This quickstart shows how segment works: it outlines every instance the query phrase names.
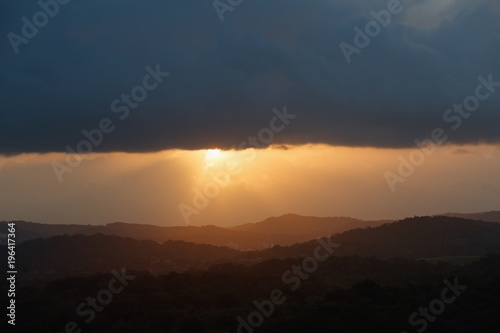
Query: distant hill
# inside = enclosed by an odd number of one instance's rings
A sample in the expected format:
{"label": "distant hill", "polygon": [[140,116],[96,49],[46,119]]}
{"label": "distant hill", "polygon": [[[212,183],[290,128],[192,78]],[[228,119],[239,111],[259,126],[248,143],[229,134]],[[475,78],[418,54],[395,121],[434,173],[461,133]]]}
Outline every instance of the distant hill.
{"label": "distant hill", "polygon": [[12,222],[16,223],[16,241],[18,244],[31,239],[42,238],[46,238],[58,235],[62,235],[66,234],[70,235],[82,233],[83,234],[85,230],[91,227],[90,225],[64,224],[47,224],[31,222],[21,221],[0,221],[0,233],[7,233],[7,223]]}
{"label": "distant hill", "polygon": [[160,272],[181,271],[192,269],[203,269],[221,261],[227,261],[235,258],[242,253],[231,248],[189,243],[181,241],[168,241],[162,244],[149,240],[138,240],[116,236],[98,234],[93,236],[76,235],[70,236],[66,235],[43,239],[30,240],[16,246],[16,259],[19,269],[26,273],[45,274],[52,272],[60,274],[108,272],[112,269],[120,269],[124,267],[136,270],[151,270]]}
{"label": "distant hill", "polygon": [[[161,243],[170,240],[179,240],[201,244],[208,244],[216,246],[224,246],[244,250],[259,250],[271,247],[275,245],[290,245],[307,241],[311,239],[356,228],[380,225],[390,221],[364,221],[343,217],[330,217],[326,218],[310,217],[289,214],[278,217],[273,217],[258,223],[253,223],[231,228],[225,228],[213,226],[184,226],[166,227],[151,225],[122,223],[118,222],[100,226],[90,225],[54,225],[21,221],[16,221],[16,234],[17,242],[21,243],[27,240],[39,238],[46,238],[61,235],[94,235],[100,233],[106,235],[113,235],[132,238],[139,240],[151,240]],[[6,222],[2,222],[0,227],[5,228]]]}
{"label": "distant hill", "polygon": [[[161,245],[151,240],[138,240],[115,236],[98,234],[90,236],[77,235],[71,236],[57,236],[47,239],[31,240],[17,246],[17,260],[23,271],[33,271],[35,275],[40,271],[52,270],[59,274],[69,274],[87,272],[101,272],[115,268],[125,267],[135,270],[148,270],[154,273],[163,273],[196,269],[206,269],[214,264],[228,262],[245,262],[250,264],[269,259],[295,258],[312,255],[319,242],[315,240],[289,246],[276,246],[267,250],[245,252],[227,248],[176,241],[168,241]],[[453,256],[482,256],[493,252],[500,253],[500,224],[487,222],[440,216],[441,217],[415,217],[373,228],[355,229],[331,236],[331,241],[342,245],[334,251],[334,256],[352,256],[377,257],[383,259],[398,257],[414,259]]]}
{"label": "distant hill", "polygon": [[320,217],[302,216],[294,214],[288,214],[278,217],[271,217],[261,222],[255,223],[250,223],[230,228],[228,229],[247,232],[252,232],[270,235],[275,234],[302,235],[307,239],[309,239],[342,232],[353,229],[369,227],[375,227],[383,224],[393,222],[388,220],[378,221],[364,221],[347,217]]}
{"label": "distant hill", "polygon": [[[438,217],[415,217],[373,228],[351,230],[331,237],[332,242],[342,244],[339,248],[335,250],[334,255],[345,256],[355,255],[366,256],[373,256],[381,258],[401,257],[414,259],[447,256],[481,256],[491,252],[500,253],[500,224],[452,217],[436,216]],[[263,258],[283,258],[303,256],[310,256],[318,244],[316,240],[287,247],[277,246],[271,249],[264,250],[257,253],[247,254],[251,256],[259,256]]]}
{"label": "distant hill", "polygon": [[[171,240],[179,240],[201,244],[209,244],[217,246],[226,246],[235,248],[250,249],[263,249],[275,244],[293,244],[294,239],[289,239],[285,237],[276,237],[271,240],[264,235],[249,233],[245,233],[214,226],[207,226],[197,227],[193,226],[179,227],[166,227],[151,225],[122,223],[118,222],[105,225],[55,225],[21,221],[14,221],[16,224],[16,239],[18,243],[37,238],[47,238],[59,235],[93,235],[98,234],[128,237],[138,240],[151,240],[160,243]],[[7,222],[3,221],[0,225],[0,232],[5,232]]]}
{"label": "distant hill", "polygon": [[489,211],[491,212],[471,213],[451,213],[441,214],[442,216],[457,217],[463,218],[467,219],[480,220],[488,222],[496,222],[500,223],[500,211]]}

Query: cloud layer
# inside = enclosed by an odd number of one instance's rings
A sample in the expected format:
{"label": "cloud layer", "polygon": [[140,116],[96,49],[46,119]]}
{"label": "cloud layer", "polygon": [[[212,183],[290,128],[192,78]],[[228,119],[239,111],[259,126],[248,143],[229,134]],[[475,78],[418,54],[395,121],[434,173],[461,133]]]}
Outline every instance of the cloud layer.
{"label": "cloud layer", "polygon": [[[275,144],[325,143],[333,145],[386,147],[412,147],[414,139],[425,139],[435,127],[450,127],[442,120],[445,111],[474,92],[479,74],[500,81],[500,11],[495,1],[444,1],[438,5],[429,0],[402,2],[404,10],[398,15],[348,64],[338,45],[342,42],[354,44],[354,27],[363,28],[371,18],[370,12],[387,8],[388,1],[320,1],[278,0],[244,1],[231,12],[224,13],[224,22],[220,21],[211,1],[75,1],[59,6],[59,10],[27,43],[18,45],[19,53],[15,53],[7,35],[12,32],[22,37],[23,17],[31,21],[41,6],[35,2],[25,0],[0,4],[0,29],[4,36],[0,49],[1,90],[0,131],[0,154],[64,151],[67,145],[74,147],[84,138],[82,131],[99,127],[100,119],[109,118],[115,127],[93,151],[152,151],[173,148],[197,149],[215,147],[226,148],[235,147],[248,136],[267,126],[273,115],[272,109],[287,105],[289,112],[298,115],[288,129],[275,137]],[[499,91],[481,103],[480,109],[469,117],[457,131],[450,132],[450,143],[500,142],[500,95]],[[113,101],[142,83],[148,67],[154,68],[158,65],[169,74],[123,121],[111,108]]]}

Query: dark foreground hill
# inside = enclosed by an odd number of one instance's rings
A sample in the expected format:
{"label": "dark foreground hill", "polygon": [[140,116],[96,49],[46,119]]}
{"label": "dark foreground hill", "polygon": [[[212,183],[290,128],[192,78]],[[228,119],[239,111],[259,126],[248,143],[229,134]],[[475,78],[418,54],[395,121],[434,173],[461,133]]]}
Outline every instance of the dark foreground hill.
{"label": "dark foreground hill", "polygon": [[[319,333],[406,332],[447,333],[498,332],[498,315],[500,311],[500,257],[493,255],[468,265],[434,264],[406,259],[383,260],[372,258],[350,257],[332,257],[321,263],[317,269],[300,278],[296,274],[293,282],[282,278],[295,267],[302,265],[302,259],[270,260],[251,266],[228,264],[218,265],[206,271],[194,271],[156,276],[143,272],[127,272],[118,279],[116,272],[82,277],[71,277],[50,281],[19,281],[17,287],[16,330],[23,332],[106,332],[129,333],[141,332],[156,333],[221,333],[230,332],[297,333],[310,332]],[[7,293],[7,280],[0,281],[0,292]]]}

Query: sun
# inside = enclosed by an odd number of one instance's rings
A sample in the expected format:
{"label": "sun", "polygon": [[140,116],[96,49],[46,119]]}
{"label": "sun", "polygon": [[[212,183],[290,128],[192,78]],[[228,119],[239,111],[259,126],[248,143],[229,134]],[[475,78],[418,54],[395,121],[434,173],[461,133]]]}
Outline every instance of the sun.
{"label": "sun", "polygon": [[208,149],[206,153],[206,156],[212,158],[216,158],[220,157],[221,150],[219,149]]}
{"label": "sun", "polygon": [[212,167],[214,167],[221,158],[221,150],[219,149],[209,149],[205,151],[205,161],[206,163],[205,168]]}

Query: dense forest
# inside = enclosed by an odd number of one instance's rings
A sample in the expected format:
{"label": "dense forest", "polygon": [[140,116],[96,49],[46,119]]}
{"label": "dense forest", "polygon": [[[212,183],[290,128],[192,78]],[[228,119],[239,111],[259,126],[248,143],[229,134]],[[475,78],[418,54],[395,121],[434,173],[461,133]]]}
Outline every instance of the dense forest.
{"label": "dense forest", "polygon": [[[18,291],[18,327],[24,332],[63,332],[67,322],[75,322],[82,331],[105,332],[238,332],[238,316],[248,322],[248,316],[257,309],[254,303],[265,304],[273,290],[282,290],[281,304],[275,304],[271,315],[271,307],[265,308],[269,317],[263,316],[263,323],[253,330],[258,332],[416,332],[423,324],[409,325],[409,317],[441,296],[446,281],[466,286],[453,303],[447,304],[443,313],[428,322],[427,332],[498,332],[497,318],[500,313],[500,256],[492,254],[470,264],[460,266],[449,263],[432,264],[421,261],[402,259],[385,260],[357,257],[331,257],[293,291],[295,285],[283,283],[282,274],[295,265],[300,265],[300,259],[270,260],[251,266],[224,264],[214,266],[207,270],[199,270],[155,276],[146,272],[127,272],[132,278],[122,292],[114,294],[110,304],[99,304],[94,319],[91,306],[83,305],[89,297],[99,299],[99,290],[107,288],[113,274],[94,274],[86,277],[78,276],[52,280],[25,281]],[[2,294],[8,286],[2,281]],[[240,332],[249,332],[241,327]]]}

